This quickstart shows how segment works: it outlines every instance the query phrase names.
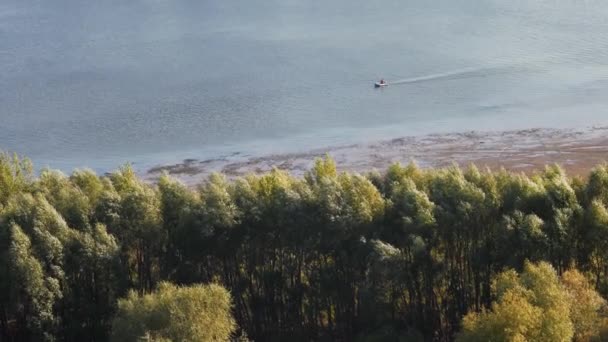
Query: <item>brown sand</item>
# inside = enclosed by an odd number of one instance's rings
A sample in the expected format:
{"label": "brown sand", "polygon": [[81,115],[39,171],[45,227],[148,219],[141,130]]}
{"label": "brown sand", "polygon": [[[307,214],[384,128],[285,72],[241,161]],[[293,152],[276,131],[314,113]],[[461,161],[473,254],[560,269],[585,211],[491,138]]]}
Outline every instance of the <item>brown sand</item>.
{"label": "brown sand", "polygon": [[547,165],[556,163],[562,166],[572,175],[585,175],[591,168],[608,160],[608,127],[594,127],[587,129],[535,129],[499,132],[470,132],[407,137],[367,144],[329,147],[302,153],[271,155],[256,158],[199,160],[189,159],[182,163],[171,165],[161,165],[148,170],[144,177],[152,182],[159,177],[162,172],[166,172],[190,185],[199,183],[213,172],[221,172],[232,178],[252,173],[264,173],[276,168],[286,170],[299,177],[309,169],[316,158],[329,155],[335,160],[340,170],[360,172],[385,169],[394,162],[407,163],[414,160],[422,167],[444,167],[455,163],[462,166],[473,164],[494,169],[503,167],[510,171],[530,173],[543,168]]}

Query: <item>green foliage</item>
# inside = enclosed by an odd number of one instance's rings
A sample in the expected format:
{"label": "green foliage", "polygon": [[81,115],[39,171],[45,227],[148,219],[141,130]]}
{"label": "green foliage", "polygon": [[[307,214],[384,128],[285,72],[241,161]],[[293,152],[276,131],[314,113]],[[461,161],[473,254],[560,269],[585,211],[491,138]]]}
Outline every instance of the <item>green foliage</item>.
{"label": "green foliage", "polygon": [[367,176],[339,172],[331,158],[318,159],[302,179],[282,171],[232,180],[216,173],[192,189],[165,175],[155,185],[143,182],[129,165],[101,178],[88,170],[75,170],[70,176],[46,169],[34,178],[29,162],[3,153],[0,157],[0,275],[0,341],[108,341],[113,323],[116,340],[196,340],[199,333],[206,339],[238,338],[262,341],[304,340],[383,341],[451,341],[457,336],[464,340],[596,340],[607,336],[605,305],[608,285],[608,173],[606,165],[593,169],[588,179],[571,179],[556,165],[533,176],[457,167],[435,170],[394,164],[384,173],[376,172]]}
{"label": "green foliage", "polygon": [[586,341],[595,338],[600,338],[600,332],[604,323],[604,317],[606,309],[606,302],[595,290],[592,285],[585,276],[578,271],[573,269],[563,273],[561,277],[561,282],[565,287],[570,305],[570,317],[574,326],[574,336],[576,341]]}
{"label": "green foliage", "polygon": [[70,238],[65,244],[64,268],[66,275],[66,285],[64,289],[64,328],[66,340],[82,340],[90,336],[107,337],[118,294],[118,287],[117,277],[121,270],[119,266],[119,248],[115,238],[107,232],[106,228],[103,224],[97,223],[94,228],[86,232],[72,231]]}
{"label": "green foliage", "polygon": [[21,159],[16,155],[12,156],[4,152],[0,152],[0,209],[12,195],[28,189],[30,184],[32,175],[32,163],[27,159]]}
{"label": "green foliage", "polygon": [[29,331],[31,338],[47,341],[53,341],[54,323],[53,305],[61,295],[58,281],[54,278],[45,276],[42,263],[33,255],[31,242],[27,235],[16,225],[12,225],[10,229],[11,241],[8,254],[9,263],[8,274],[11,278],[10,299],[9,304],[19,317],[23,320]]}
{"label": "green foliage", "polygon": [[483,311],[479,313],[471,313],[463,318],[463,331],[457,340],[462,341],[571,341],[574,331],[574,327],[570,318],[571,301],[566,290],[561,284],[553,267],[544,262],[537,264],[526,263],[523,272],[519,275],[513,271],[507,271],[497,276],[493,285],[497,298],[490,311]]}
{"label": "green foliage", "polygon": [[492,304],[491,311],[473,312],[463,317],[463,331],[459,336],[458,341],[569,341],[573,339],[577,341],[587,341],[593,338],[600,338],[606,301],[594,290],[588,280],[578,271],[574,269],[568,270],[558,277],[554,268],[546,262],[535,264],[526,262],[523,272],[519,274],[512,270],[505,271],[495,277],[493,287],[497,300]]}
{"label": "green foliage", "polygon": [[129,342],[143,339],[157,341],[191,341],[195,342],[212,341],[227,341],[235,330],[235,323],[231,313],[231,299],[229,293],[222,287],[218,285],[196,285],[188,287],[178,287],[169,283],[160,283],[157,291],[141,296],[132,290],[126,298],[119,301],[117,314],[113,324],[112,340]]}

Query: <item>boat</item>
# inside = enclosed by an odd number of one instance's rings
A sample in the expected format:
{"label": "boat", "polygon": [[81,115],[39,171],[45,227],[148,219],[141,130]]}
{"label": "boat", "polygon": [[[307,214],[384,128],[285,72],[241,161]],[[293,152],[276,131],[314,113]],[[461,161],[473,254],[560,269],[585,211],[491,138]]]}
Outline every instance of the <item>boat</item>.
{"label": "boat", "polygon": [[388,85],[385,81],[384,83],[379,82],[375,82],[374,84],[375,88],[384,87]]}

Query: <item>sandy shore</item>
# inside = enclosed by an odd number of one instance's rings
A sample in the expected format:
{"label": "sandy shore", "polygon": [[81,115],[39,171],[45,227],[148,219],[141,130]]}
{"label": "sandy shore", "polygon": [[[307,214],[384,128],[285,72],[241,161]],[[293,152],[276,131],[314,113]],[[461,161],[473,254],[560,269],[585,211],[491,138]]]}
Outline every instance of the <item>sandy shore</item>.
{"label": "sandy shore", "polygon": [[314,160],[327,154],[334,158],[340,170],[361,172],[385,169],[394,162],[407,163],[413,160],[422,167],[442,167],[456,163],[462,166],[473,164],[494,169],[502,167],[512,171],[530,173],[540,169],[546,165],[556,163],[562,165],[570,174],[584,175],[594,166],[608,160],[608,127],[594,127],[586,129],[534,129],[498,132],[469,132],[406,137],[372,143],[330,147],[313,150],[303,153],[284,154],[250,158],[241,157],[237,154],[221,158],[204,160],[188,159],[178,164],[156,166],[146,171],[143,177],[151,181],[156,180],[164,171],[188,184],[197,184],[213,172],[221,172],[232,178],[252,173],[266,173],[274,167],[288,171],[296,176],[300,176],[311,167]]}

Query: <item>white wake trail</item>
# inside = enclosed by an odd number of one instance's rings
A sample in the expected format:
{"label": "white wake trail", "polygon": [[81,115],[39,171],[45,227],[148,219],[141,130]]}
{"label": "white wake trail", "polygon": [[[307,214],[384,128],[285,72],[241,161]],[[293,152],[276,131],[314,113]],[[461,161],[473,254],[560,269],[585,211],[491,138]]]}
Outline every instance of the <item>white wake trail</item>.
{"label": "white wake trail", "polygon": [[421,76],[402,79],[397,80],[389,82],[392,84],[398,84],[415,83],[427,81],[439,80],[456,76],[460,76],[463,77],[469,74],[478,72],[484,70],[484,68],[465,68],[442,73],[439,73]]}
{"label": "white wake trail", "polygon": [[507,73],[515,71],[513,66],[488,66],[484,67],[472,67],[459,69],[446,72],[401,79],[387,82],[393,84],[404,84],[415,83],[439,80],[457,79],[475,77],[480,77],[502,73]]}

